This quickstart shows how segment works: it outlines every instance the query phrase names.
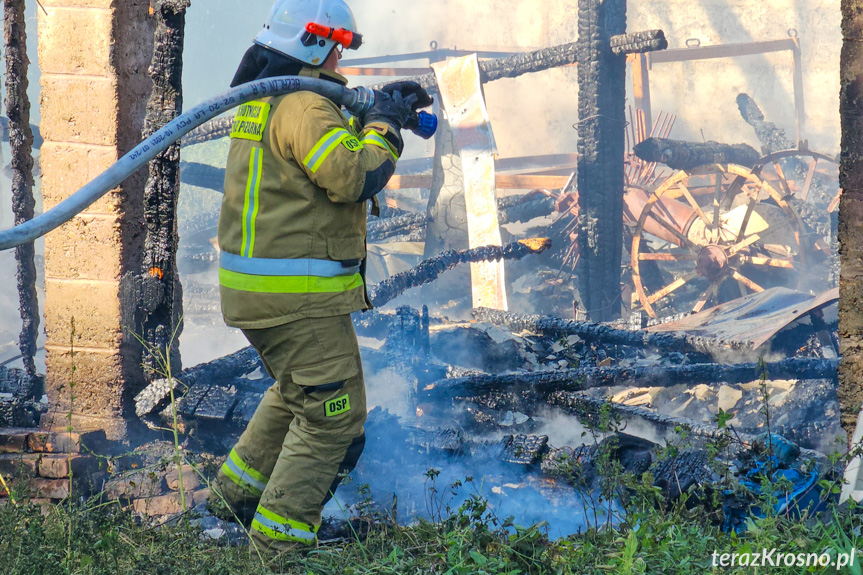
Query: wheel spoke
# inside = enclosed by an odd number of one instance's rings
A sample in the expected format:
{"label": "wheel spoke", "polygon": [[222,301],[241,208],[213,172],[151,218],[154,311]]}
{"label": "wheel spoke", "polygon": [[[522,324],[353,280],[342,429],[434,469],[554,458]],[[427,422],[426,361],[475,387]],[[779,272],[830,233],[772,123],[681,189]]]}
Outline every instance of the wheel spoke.
{"label": "wheel spoke", "polygon": [[791,261],[767,257],[755,256],[741,256],[740,259],[741,264],[749,264],[761,266],[776,267],[790,269],[794,269],[794,265]]}
{"label": "wheel spoke", "polygon": [[733,278],[746,287],[755,292],[761,292],[765,291],[764,288],[745,276],[744,276],[737,271],[734,271],[732,275]]}
{"label": "wheel spoke", "polygon": [[638,259],[642,261],[696,261],[696,255],[688,253],[684,254],[661,253],[638,253]]}
{"label": "wheel spoke", "polygon": [[693,312],[700,312],[704,307],[711,297],[715,297],[718,292],[718,283],[712,283],[705,291],[698,300],[693,308]]}
{"label": "wheel spoke", "polygon": [[688,188],[684,185],[681,182],[678,187],[686,199],[694,209],[698,216],[707,226],[711,226],[711,223],[704,213],[702,209],[698,204]]}
{"label": "wheel spoke", "polygon": [[747,228],[752,214],[755,206],[757,202],[757,195],[751,198],[746,211],[742,222],[741,227],[736,238],[735,243],[741,242],[745,236],[745,232]]}
{"label": "wheel spoke", "polygon": [[713,202],[713,215],[712,228],[718,231],[720,218],[720,198],[722,191],[722,186],[723,176],[721,172],[717,170]]}
{"label": "wheel spoke", "polygon": [[788,182],[785,176],[780,164],[778,160],[773,162],[774,167],[786,196],[791,196],[791,191]]}
{"label": "wheel spoke", "polygon": [[818,157],[813,157],[812,161],[809,167],[808,171],[801,194],[801,200],[806,202],[810,191],[813,180],[816,170],[818,161]]}
{"label": "wheel spoke", "polygon": [[763,238],[758,234],[753,234],[742,241],[735,244],[727,248],[726,247],[728,257],[734,256],[742,250],[748,247]]}
{"label": "wheel spoke", "polygon": [[647,298],[647,302],[651,305],[660,299],[670,294],[692,280],[699,276],[698,272],[694,271],[686,274]]}

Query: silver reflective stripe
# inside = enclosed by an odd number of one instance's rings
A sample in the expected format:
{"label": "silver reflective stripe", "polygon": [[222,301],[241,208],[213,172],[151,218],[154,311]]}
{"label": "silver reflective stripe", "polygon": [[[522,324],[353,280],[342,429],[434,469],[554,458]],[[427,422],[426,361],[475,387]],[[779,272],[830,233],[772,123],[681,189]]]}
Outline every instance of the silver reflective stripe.
{"label": "silver reflective stripe", "polygon": [[289,536],[308,541],[312,541],[316,538],[316,534],[312,532],[307,531],[290,527],[289,525],[278,523],[264,516],[260,513],[256,513],[254,520],[264,526]]}
{"label": "silver reflective stripe", "polygon": [[228,458],[225,463],[241,480],[262,492],[266,489],[267,484],[256,479],[243,470],[229,457]]}
{"label": "silver reflective stripe", "polygon": [[229,271],[251,275],[266,276],[302,276],[329,277],[350,276],[359,273],[360,265],[343,267],[341,262],[328,260],[308,259],[281,259],[253,258],[245,257],[221,251],[220,256],[220,267]]}

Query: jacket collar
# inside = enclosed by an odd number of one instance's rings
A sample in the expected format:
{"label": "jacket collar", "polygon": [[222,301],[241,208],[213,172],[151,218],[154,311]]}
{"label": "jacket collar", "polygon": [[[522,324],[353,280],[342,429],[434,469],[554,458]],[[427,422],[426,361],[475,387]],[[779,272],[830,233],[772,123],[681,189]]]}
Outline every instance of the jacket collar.
{"label": "jacket collar", "polygon": [[334,82],[344,86],[346,86],[348,82],[347,78],[335,72],[334,72],[320,68],[315,68],[303,67],[297,75],[306,77],[317,78]]}

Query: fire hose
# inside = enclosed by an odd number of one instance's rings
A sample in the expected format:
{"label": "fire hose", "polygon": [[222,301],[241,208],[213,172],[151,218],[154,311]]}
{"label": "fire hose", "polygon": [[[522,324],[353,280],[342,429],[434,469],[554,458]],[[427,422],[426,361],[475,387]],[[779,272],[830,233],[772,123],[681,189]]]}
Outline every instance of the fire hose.
{"label": "fire hose", "polygon": [[[207,121],[231,109],[259,98],[277,96],[302,91],[311,91],[328,98],[354,115],[362,117],[374,103],[375,96],[372,90],[362,87],[350,89],[337,84],[320,79],[291,76],[270,78],[246,83],[205,101],[191,110],[180,115],[130,151],[97,177],[53,208],[33,219],[13,227],[0,231],[0,251],[10,249],[33,241],[72,219],[107,193],[118,186],[137,170],[192,130]],[[405,128],[426,139],[435,133],[437,121],[433,115],[423,112],[409,116]]]}

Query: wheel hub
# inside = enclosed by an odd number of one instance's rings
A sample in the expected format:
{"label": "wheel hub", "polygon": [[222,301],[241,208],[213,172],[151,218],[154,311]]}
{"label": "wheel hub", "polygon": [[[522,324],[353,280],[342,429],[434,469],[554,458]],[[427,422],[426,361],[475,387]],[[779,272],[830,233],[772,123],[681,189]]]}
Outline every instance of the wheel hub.
{"label": "wheel hub", "polygon": [[725,250],[722,246],[711,244],[701,249],[697,256],[696,263],[696,271],[702,276],[712,282],[717,280],[725,273],[729,266],[729,259]]}

